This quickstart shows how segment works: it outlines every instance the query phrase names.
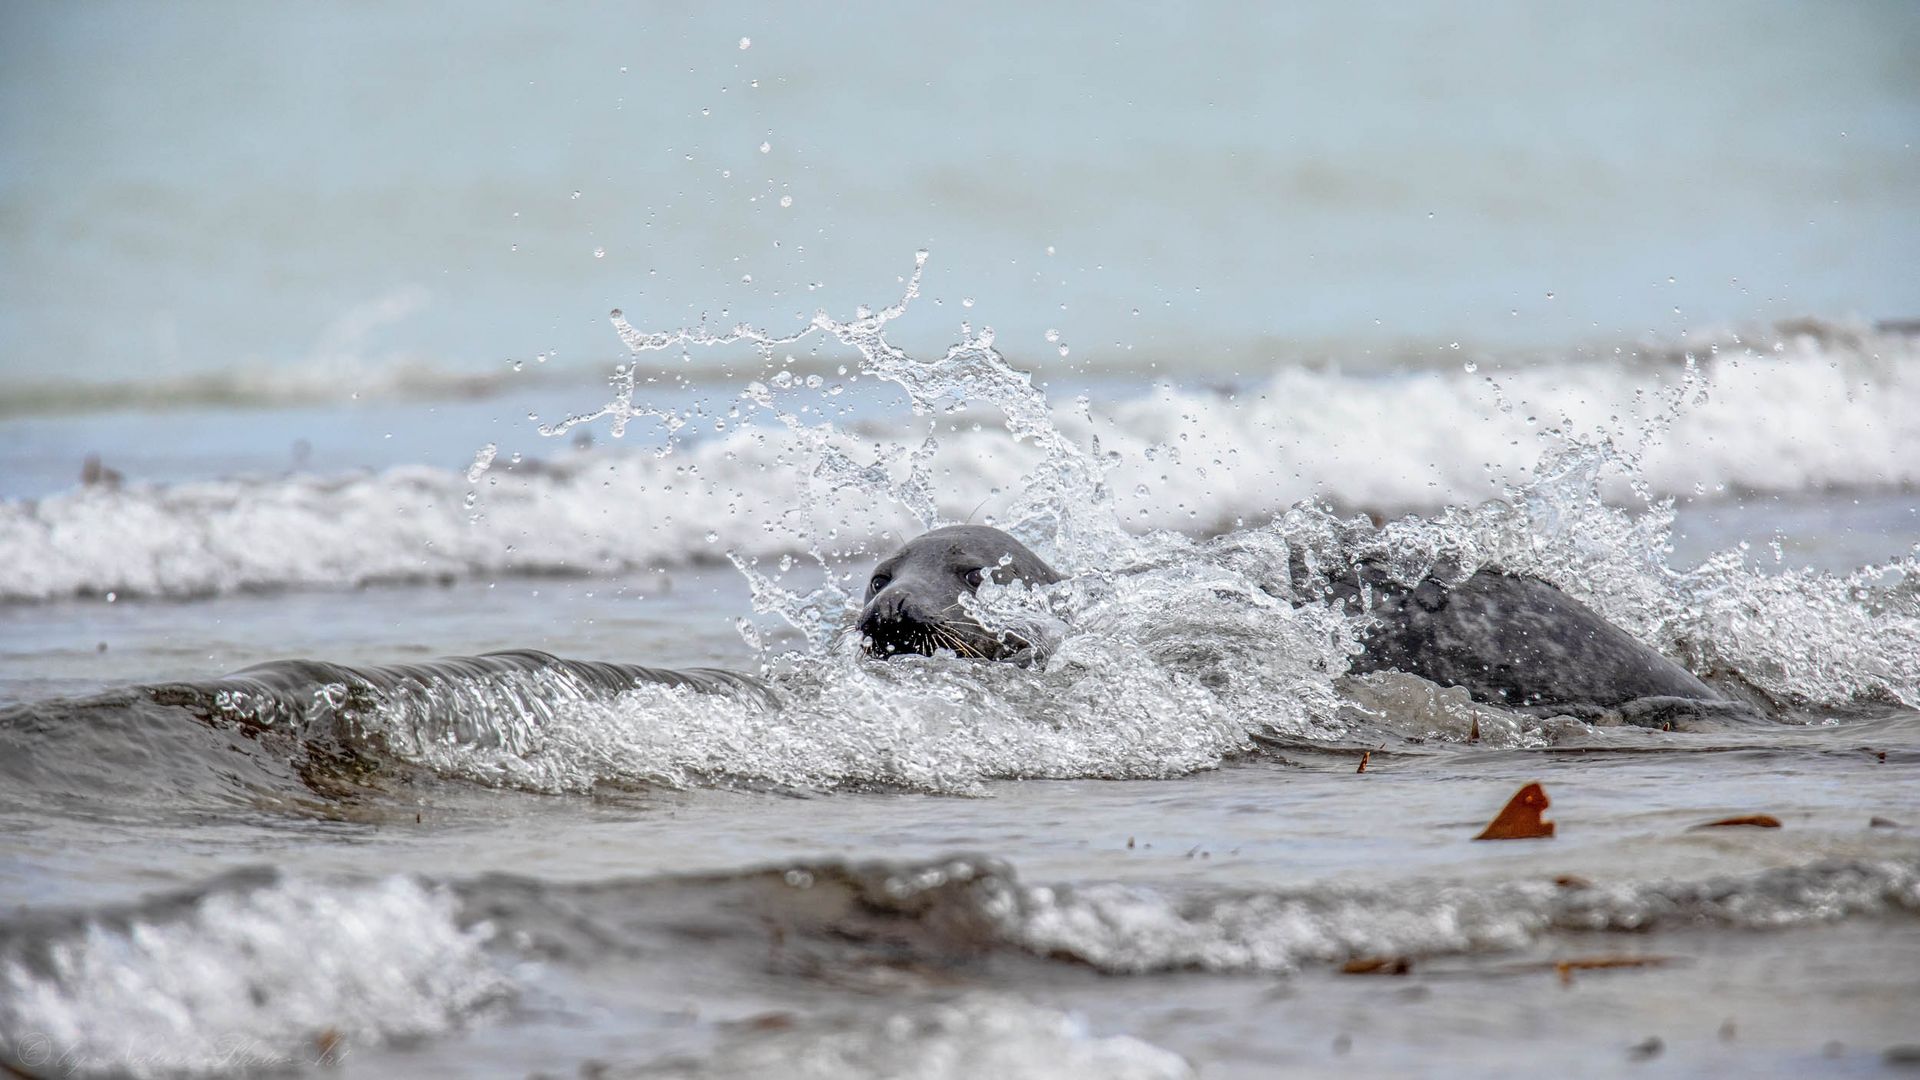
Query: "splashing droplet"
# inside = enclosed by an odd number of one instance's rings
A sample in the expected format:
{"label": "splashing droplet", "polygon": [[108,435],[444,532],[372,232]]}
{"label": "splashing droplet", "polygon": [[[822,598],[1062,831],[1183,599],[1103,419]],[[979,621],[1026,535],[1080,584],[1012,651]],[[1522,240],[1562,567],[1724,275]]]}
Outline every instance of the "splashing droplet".
{"label": "splashing droplet", "polygon": [[738,46],[740,50],[744,51],[750,48],[752,44],[751,38],[743,36],[739,39]]}

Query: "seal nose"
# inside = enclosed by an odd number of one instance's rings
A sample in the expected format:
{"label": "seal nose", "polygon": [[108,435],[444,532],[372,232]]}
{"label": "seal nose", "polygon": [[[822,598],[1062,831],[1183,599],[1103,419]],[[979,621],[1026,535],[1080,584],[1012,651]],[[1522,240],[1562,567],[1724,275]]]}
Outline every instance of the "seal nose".
{"label": "seal nose", "polygon": [[886,656],[901,652],[926,652],[925,631],[927,621],[910,593],[903,589],[883,589],[867,606],[857,626],[858,630],[867,641],[869,651],[875,655]]}

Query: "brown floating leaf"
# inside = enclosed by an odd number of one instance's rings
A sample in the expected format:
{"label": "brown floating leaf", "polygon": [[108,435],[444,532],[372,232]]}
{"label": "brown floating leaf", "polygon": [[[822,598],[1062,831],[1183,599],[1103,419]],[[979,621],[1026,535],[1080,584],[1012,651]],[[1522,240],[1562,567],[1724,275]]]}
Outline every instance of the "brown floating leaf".
{"label": "brown floating leaf", "polygon": [[1765,828],[1779,828],[1783,826],[1777,818],[1764,814],[1758,814],[1725,818],[1695,826],[1696,829],[1704,828],[1741,826]]}
{"label": "brown floating leaf", "polygon": [[1370,751],[1363,751],[1356,773],[1365,773],[1370,759]]}
{"label": "brown floating leaf", "polygon": [[1554,884],[1563,888],[1588,888],[1592,886],[1592,881],[1577,875],[1561,875],[1554,878]]}
{"label": "brown floating leaf", "polygon": [[797,1021],[793,1013],[780,1011],[771,1011],[752,1016],[738,1022],[738,1026],[751,1030],[766,1031],[786,1030],[792,1028]]}
{"label": "brown floating leaf", "polygon": [[335,1064],[344,1043],[344,1035],[336,1028],[328,1027],[316,1033],[313,1037],[313,1046],[320,1064]]}
{"label": "brown floating leaf", "polygon": [[1547,838],[1555,835],[1555,823],[1542,820],[1542,813],[1551,803],[1539,782],[1534,782],[1522,787],[1475,840],[1489,840]]}
{"label": "brown floating leaf", "polygon": [[1406,957],[1360,957],[1349,960],[1341,967],[1344,974],[1374,974],[1405,975],[1412,969],[1412,960]]}
{"label": "brown floating leaf", "polygon": [[1895,828],[1900,827],[1899,823],[1893,820],[1881,816],[1875,815],[1869,819],[1869,827],[1876,828]]}

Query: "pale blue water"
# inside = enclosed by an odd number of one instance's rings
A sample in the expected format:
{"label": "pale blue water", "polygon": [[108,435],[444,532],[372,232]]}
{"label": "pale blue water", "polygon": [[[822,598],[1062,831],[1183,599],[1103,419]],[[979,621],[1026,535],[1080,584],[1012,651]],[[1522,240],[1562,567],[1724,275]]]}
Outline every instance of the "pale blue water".
{"label": "pale blue water", "polygon": [[[1920,10],[1909,4],[1106,6],[423,5],[322,7],[0,4],[0,1065],[48,1073],[404,1075],[829,1076],[1531,1075],[1876,1074],[1920,1019],[1920,668],[1912,559],[1920,550],[1920,338],[1872,323],[1920,315]],[[888,333],[926,363],[983,326],[1053,406],[1037,423],[1105,471],[1098,495],[1061,489],[1054,505],[1133,529],[1251,537],[1300,500],[1436,519],[1449,542],[1492,543],[1713,674],[1770,688],[1782,722],[1735,732],[1663,732],[1522,720],[1408,684],[1335,681],[1296,613],[1237,606],[1247,568],[1136,566],[1137,591],[1070,627],[1076,660],[1046,671],[871,670],[808,646],[726,557],[802,590],[864,569],[911,521],[893,484],[929,435],[935,503],[948,519],[1006,514],[1041,458],[1005,431],[1018,386],[976,383],[968,410],[923,412],[820,334],[767,363],[743,348],[645,353],[626,440],[599,423],[548,439],[536,427],[600,405],[621,350],[608,309],[645,331],[751,321],[777,335],[900,300],[917,249],[931,251],[921,296]],[[558,700],[502,754],[484,709],[437,742],[398,726],[274,732],[139,699],[64,700],[300,656],[368,666],[512,647],[662,665],[795,663],[784,713]],[[1527,780],[1548,785],[1559,837],[1509,846],[1467,838]],[[1255,695],[1216,699],[1183,663],[1271,634]],[[1621,454],[1591,485],[1541,486],[1567,440]],[[1554,960],[1624,954],[1660,963],[1558,976]],[[1406,956],[1406,978],[1341,975],[1348,957]],[[882,861],[853,905],[835,858]],[[1775,813],[1781,830],[1692,828],[1717,816]],[[118,481],[77,486],[93,454]]]}
{"label": "pale blue water", "polygon": [[916,247],[934,250],[925,304],[900,340],[944,345],[960,317],[996,326],[1011,357],[1043,372],[1061,360],[1043,333],[1057,328],[1075,363],[1264,368],[1275,352],[1349,358],[1369,341],[1606,342],[1805,314],[1889,318],[1920,316],[1920,81],[1912,73],[1920,16],[1911,4],[1397,4],[1076,8],[997,3],[918,8],[852,3],[825,12],[725,3],[692,9],[492,3],[296,10],[251,5],[17,2],[0,11],[0,371],[9,379],[138,379],[168,373],[354,359],[378,369],[398,356],[473,375],[546,352],[581,363],[615,354],[600,315],[619,305],[648,325],[787,319],[792,313],[890,301]]}

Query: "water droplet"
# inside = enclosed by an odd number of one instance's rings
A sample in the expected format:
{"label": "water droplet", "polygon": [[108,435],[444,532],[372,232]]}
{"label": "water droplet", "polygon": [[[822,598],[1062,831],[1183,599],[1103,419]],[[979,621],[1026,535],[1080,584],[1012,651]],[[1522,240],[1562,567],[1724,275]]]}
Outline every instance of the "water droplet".
{"label": "water droplet", "polygon": [[593,252],[593,256],[596,258],[604,258],[606,253],[604,247],[596,247]]}
{"label": "water droplet", "polygon": [[1058,343],[1061,336],[1059,329],[1050,328],[1045,331],[1045,339],[1050,343]]}
{"label": "water droplet", "polygon": [[974,306],[975,302],[974,298],[970,297],[965,297],[962,301],[962,306],[966,308],[970,308]]}
{"label": "water droplet", "polygon": [[1555,294],[1549,290],[1545,295],[1545,298],[1550,301],[1555,299]]}
{"label": "water droplet", "polygon": [[752,43],[751,38],[743,36],[739,39],[738,48],[743,51],[749,49]]}
{"label": "water droplet", "polygon": [[1471,359],[1464,362],[1463,367],[1466,372],[1471,373],[1477,371],[1477,363]]}
{"label": "water droplet", "polygon": [[717,532],[713,531],[708,531],[705,535],[706,542],[710,544],[717,542],[718,538]]}
{"label": "water droplet", "polygon": [[759,151],[764,154],[769,153],[771,149],[770,141],[763,141],[759,146]]}
{"label": "water droplet", "polygon": [[751,274],[742,274],[741,279],[742,283],[750,284],[753,279]]}
{"label": "water droplet", "polygon": [[580,199],[582,195],[582,191],[576,190],[571,193],[570,199],[576,201]]}
{"label": "water droplet", "polygon": [[782,195],[778,203],[784,208],[791,207],[793,204],[792,196]]}

